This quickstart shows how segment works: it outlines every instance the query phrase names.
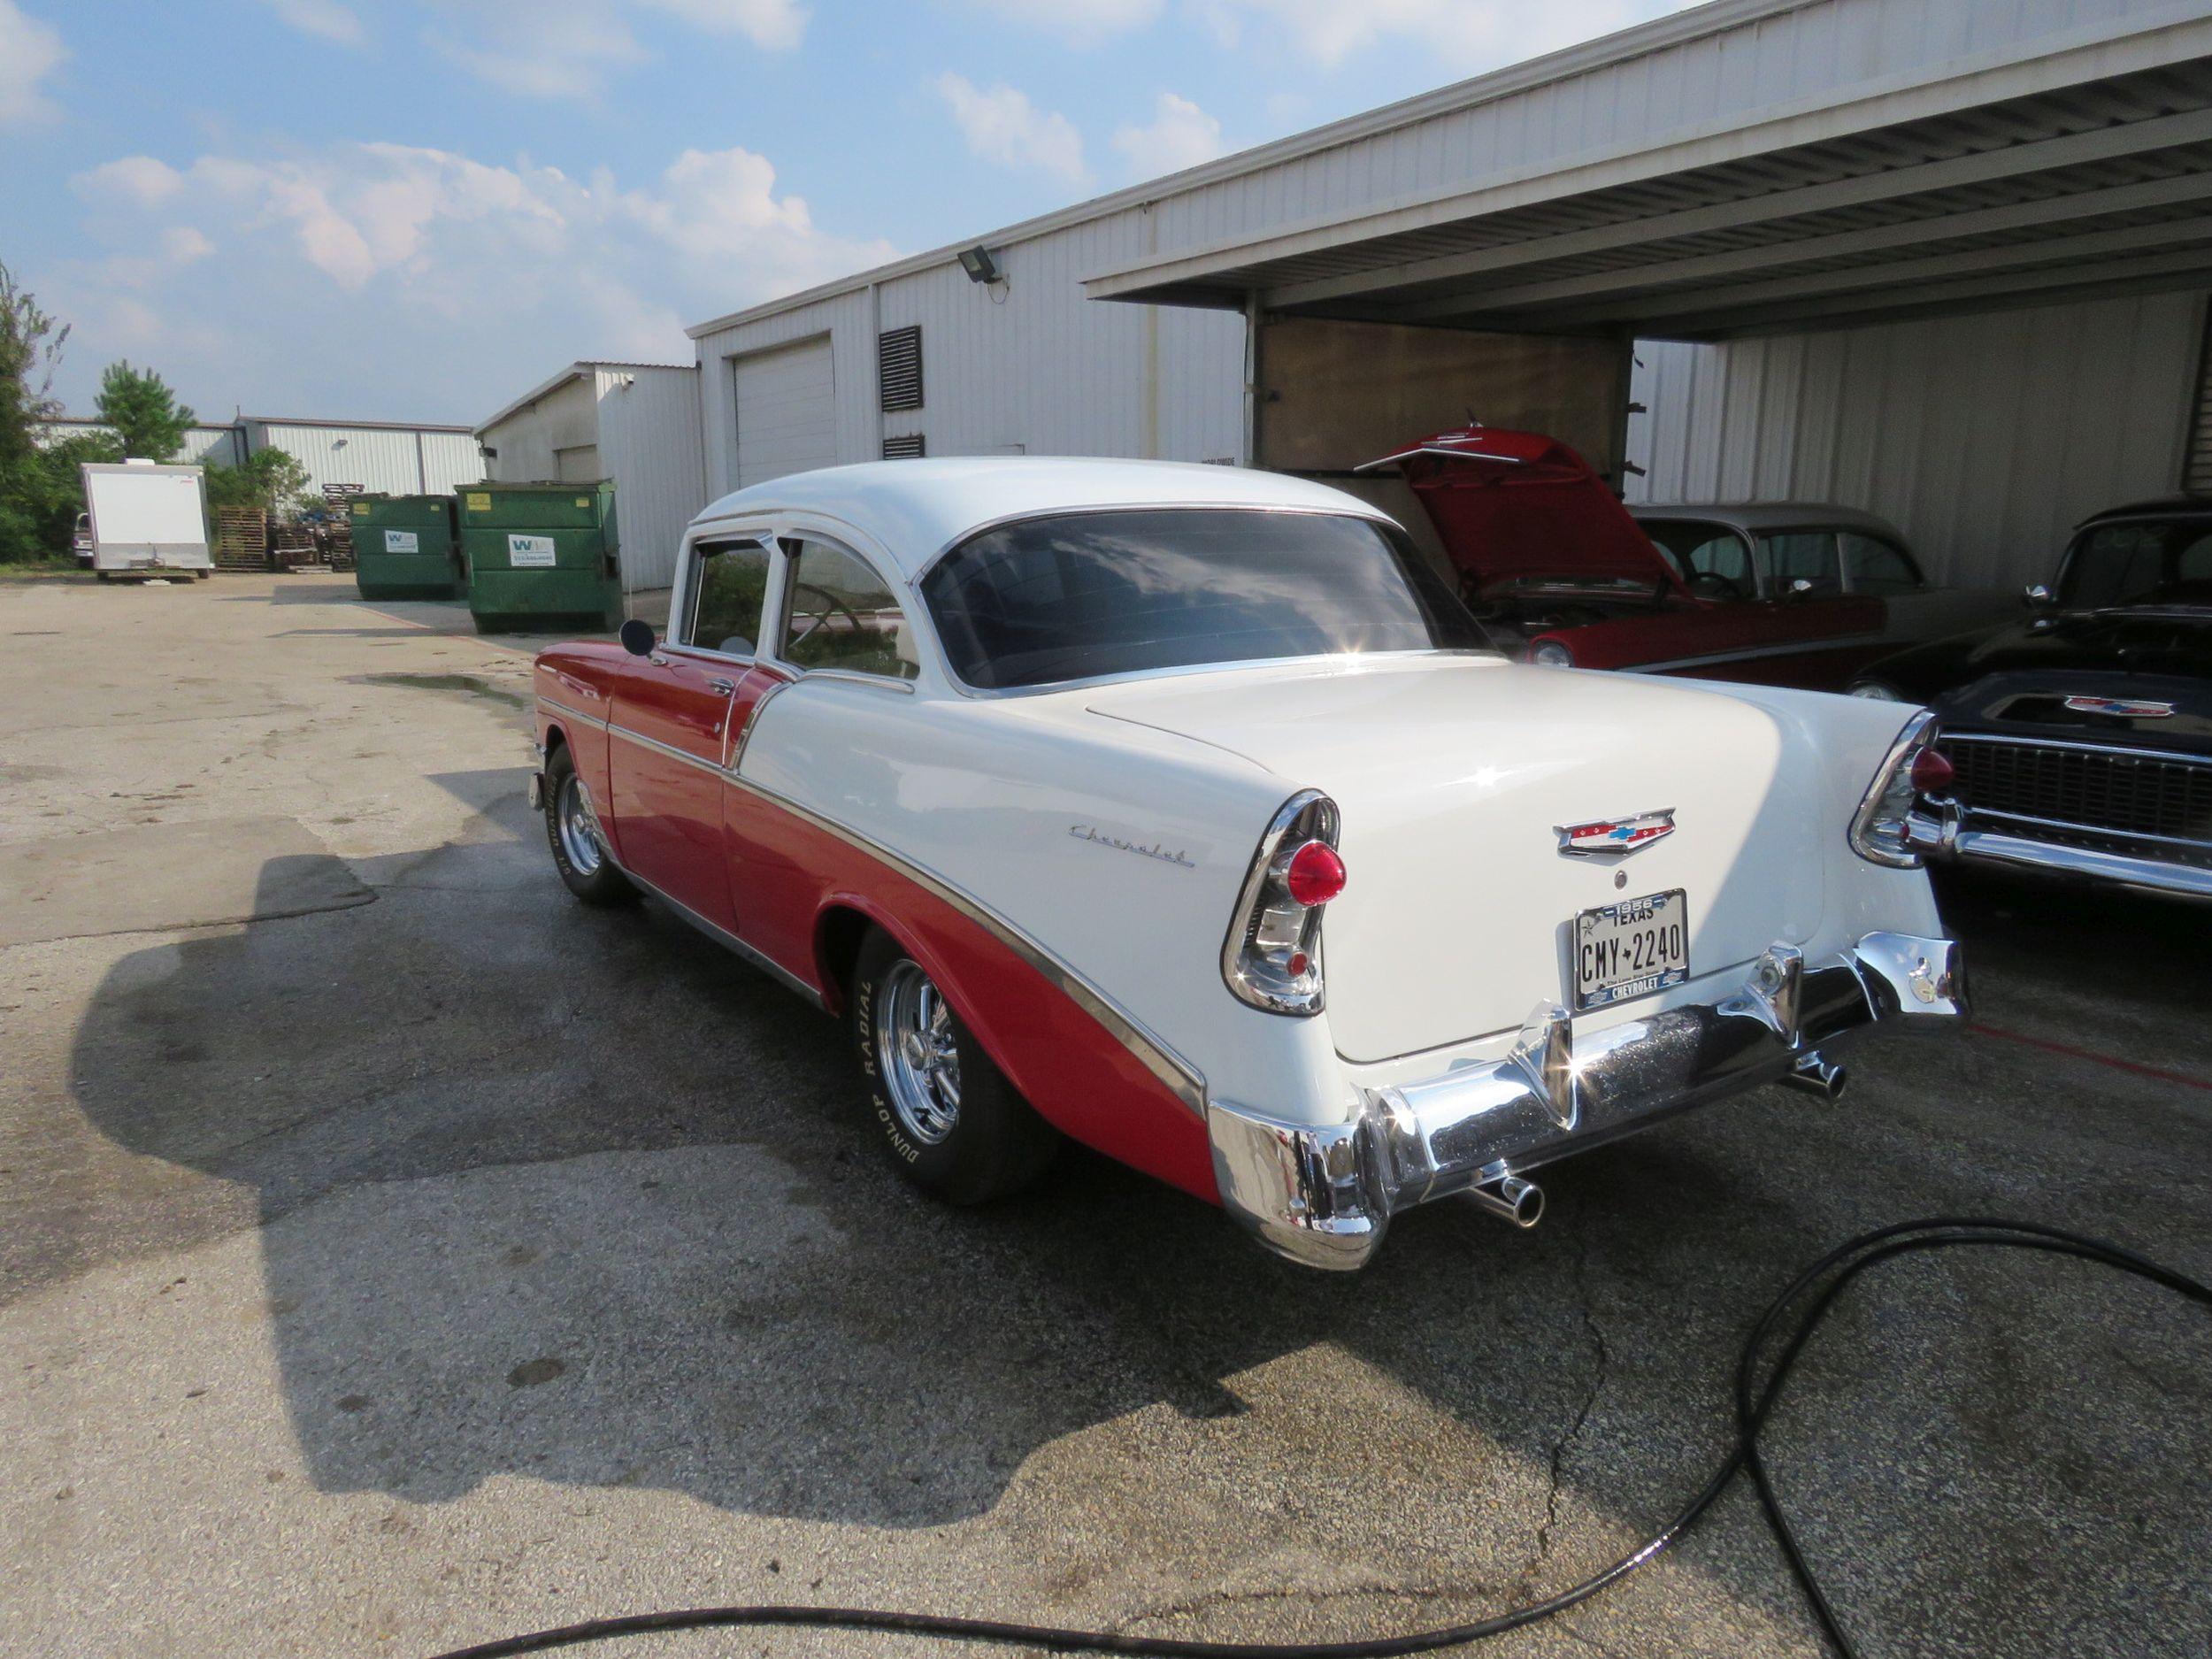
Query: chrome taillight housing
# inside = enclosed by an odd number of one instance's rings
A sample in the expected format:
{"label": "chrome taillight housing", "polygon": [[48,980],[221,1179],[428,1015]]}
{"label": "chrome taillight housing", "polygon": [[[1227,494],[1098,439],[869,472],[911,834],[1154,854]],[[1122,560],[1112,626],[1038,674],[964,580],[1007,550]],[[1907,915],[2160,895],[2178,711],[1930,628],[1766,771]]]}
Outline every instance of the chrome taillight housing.
{"label": "chrome taillight housing", "polygon": [[[1849,833],[1850,848],[1862,858],[1891,867],[1917,868],[1924,860],[1912,843],[1910,818],[1920,791],[1920,780],[1933,779],[1941,758],[1931,748],[1936,735],[1935,714],[1924,709],[1916,713],[1898,734],[1877,772],[1854,818]],[[1939,769],[1947,775],[1947,763]]]}
{"label": "chrome taillight housing", "polygon": [[1280,1015],[1310,1016],[1321,1011],[1325,1001],[1321,928],[1324,908],[1343,888],[1347,872],[1335,848],[1340,818],[1335,803],[1318,791],[1306,790],[1290,798],[1275,814],[1254,856],[1225,941],[1222,960],[1224,979],[1233,995],[1253,1007]]}

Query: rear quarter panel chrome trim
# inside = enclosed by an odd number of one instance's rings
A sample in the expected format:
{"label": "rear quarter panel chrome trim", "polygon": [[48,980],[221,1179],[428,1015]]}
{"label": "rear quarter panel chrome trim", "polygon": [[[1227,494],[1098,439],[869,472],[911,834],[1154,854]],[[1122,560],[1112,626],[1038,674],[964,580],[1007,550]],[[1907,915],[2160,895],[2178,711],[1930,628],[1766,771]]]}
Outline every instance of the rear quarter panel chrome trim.
{"label": "rear quarter panel chrome trim", "polygon": [[773,790],[733,773],[729,782],[892,868],[988,933],[1103,1027],[1192,1113],[1203,1119],[1207,1097],[1205,1079],[1198,1070],[1072,967],[1046,949],[1018,927],[944,878],[879,842]]}

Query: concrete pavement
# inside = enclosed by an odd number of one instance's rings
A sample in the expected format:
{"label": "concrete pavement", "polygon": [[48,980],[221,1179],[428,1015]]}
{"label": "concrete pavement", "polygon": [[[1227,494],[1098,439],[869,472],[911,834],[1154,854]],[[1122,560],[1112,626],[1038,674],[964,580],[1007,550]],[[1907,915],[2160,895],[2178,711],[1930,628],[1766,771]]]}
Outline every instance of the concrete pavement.
{"label": "concrete pavement", "polygon": [[[1039,1192],[979,1213],[918,1199],[879,1165],[833,1025],[657,911],[590,912],[567,898],[525,804],[528,641],[476,638],[457,605],[359,603],[349,578],[299,574],[147,588],[58,580],[0,590],[0,1654],[414,1654],[585,1616],[706,1601],[833,1600],[1224,1638],[1348,1635],[1476,1617],[1579,1577],[1663,1520],[1724,1446],[1734,1351],[1748,1319],[1801,1262],[1856,1229],[1927,1213],[2002,1212],[2082,1227],[2212,1274],[2212,1054],[2200,912],[2008,887],[1951,889],[1989,1035],[1863,1050],[1840,1108],[1769,1089],[1547,1171],[1548,1219],[1526,1235],[1451,1205],[1407,1217],[1367,1274],[1321,1279],[1264,1258],[1211,1210],[1087,1156],[1067,1156]],[[2212,1325],[2170,1297],[2060,1261],[1953,1256],[1901,1264],[1843,1303],[1771,1437],[1777,1479],[1870,1652],[2195,1655],[2212,1631],[2212,1492],[2204,1477]],[[1747,1501],[1735,1497],[1679,1555],[1499,1652],[1800,1655],[1819,1646]],[[658,1637],[608,1651],[675,1655],[919,1651],[910,1644],[786,1633]]]}

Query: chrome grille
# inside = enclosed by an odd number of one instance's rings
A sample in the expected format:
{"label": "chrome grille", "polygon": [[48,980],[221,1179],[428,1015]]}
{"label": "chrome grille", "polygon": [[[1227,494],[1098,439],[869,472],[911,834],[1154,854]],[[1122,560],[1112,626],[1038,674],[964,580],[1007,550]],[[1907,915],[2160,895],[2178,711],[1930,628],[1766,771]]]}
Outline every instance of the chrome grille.
{"label": "chrome grille", "polygon": [[1937,745],[1956,770],[1956,796],[1970,818],[1988,818],[1989,827],[2034,839],[2200,864],[2212,864],[2212,762],[2094,748],[2025,743],[1947,733]]}

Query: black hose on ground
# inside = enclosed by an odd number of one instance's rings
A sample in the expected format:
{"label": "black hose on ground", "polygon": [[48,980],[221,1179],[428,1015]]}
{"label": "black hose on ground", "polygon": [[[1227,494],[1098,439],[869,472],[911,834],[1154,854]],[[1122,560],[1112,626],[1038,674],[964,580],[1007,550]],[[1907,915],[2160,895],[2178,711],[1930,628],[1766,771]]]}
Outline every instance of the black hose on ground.
{"label": "black hose on ground", "polygon": [[[1905,1255],[1949,1248],[2010,1248],[2075,1256],[2142,1278],[2212,1310],[2212,1287],[2113,1243],[2055,1228],[1995,1218],[1966,1217],[1912,1221],[1861,1234],[1830,1252],[1808,1269],[1768,1307],[1747,1340],[1739,1362],[1735,1390],[1736,1441],[1717,1469],[1671,1522],[1632,1553],[1549,1597],[1476,1622],[1398,1636],[1288,1644],[1137,1636],[924,1613],[787,1605],[699,1608],[598,1619],[455,1649],[436,1659],[499,1659],[633,1635],[717,1627],[809,1627],[1015,1644],[1056,1651],[1154,1656],[1157,1659],[1386,1659],[1471,1643],[1548,1619],[1590,1598],[1665,1552],[1694,1528],[1739,1474],[1748,1471],[1763,1513],[1829,1641],[1844,1659],[1855,1659],[1857,1651],[1803,1550],[1774,1488],[1759,1445],[1761,1433],[1810,1337],[1847,1286],[1869,1268]],[[1763,1356],[1784,1332],[1786,1336],[1770,1365]]]}

